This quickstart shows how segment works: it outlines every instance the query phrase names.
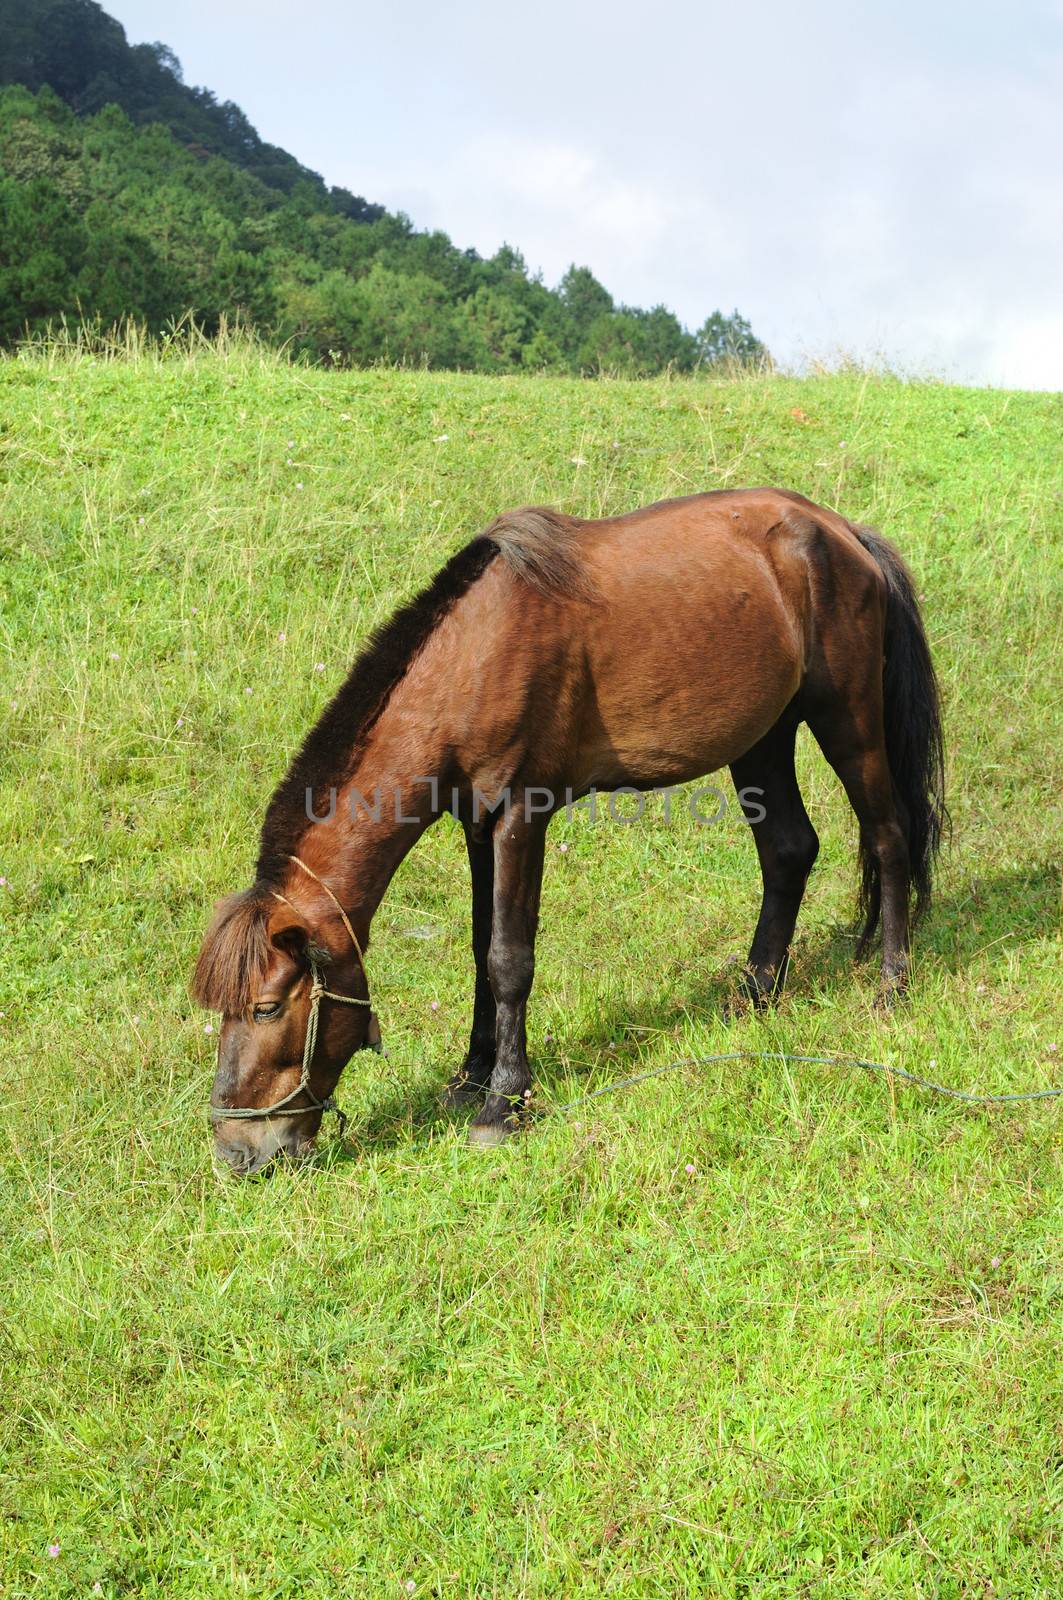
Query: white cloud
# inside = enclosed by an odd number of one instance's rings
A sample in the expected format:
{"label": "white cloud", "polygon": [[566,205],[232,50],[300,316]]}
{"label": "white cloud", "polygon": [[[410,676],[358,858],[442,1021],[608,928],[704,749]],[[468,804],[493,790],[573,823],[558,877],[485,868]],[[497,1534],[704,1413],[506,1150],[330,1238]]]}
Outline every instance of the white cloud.
{"label": "white cloud", "polygon": [[773,127],[764,139],[767,158],[731,160],[728,146],[714,153],[712,132],[692,140],[689,125],[678,130],[683,159],[658,138],[634,158],[621,159],[608,146],[504,131],[457,142],[435,153],[428,185],[423,162],[382,158],[370,170],[369,191],[489,255],[506,240],[554,282],[572,261],[590,265],[618,299],[645,304],[664,299],[692,326],[714,308],[739,306],[781,360],[838,354],[890,358],[899,368],[963,380],[1063,388],[1063,353],[1055,336],[1059,265],[1063,259],[1063,207],[1056,167],[1063,100],[1063,73],[1053,68],[1034,84],[980,70],[965,82],[943,83],[922,73],[863,83],[846,108],[849,138],[814,123],[793,133],[788,146]]}
{"label": "white cloud", "polygon": [[[596,265],[617,298],[662,298],[651,289],[660,280],[659,263],[672,238],[678,238],[690,226],[691,208],[682,195],[652,182],[640,182],[612,168],[600,153],[573,145],[511,136],[470,140],[433,163],[431,191],[424,188],[420,170],[381,172],[373,193],[408,211],[420,224],[445,228],[460,244],[473,244],[484,254],[492,254],[503,241],[521,249],[532,271],[541,271],[548,282],[556,282],[571,263]],[[698,201],[697,210],[704,224],[708,207]]]}
{"label": "white cloud", "polygon": [[992,335],[984,369],[988,381],[1011,387],[1054,389],[1063,388],[1063,313],[1036,317],[1006,318]]}
{"label": "white cloud", "polygon": [[368,12],[329,0],[272,0],[248,37],[243,11],[202,0],[111,0],[136,37],[163,36],[186,58],[188,76],[243,104],[260,130],[327,176],[487,254],[508,241],[553,283],[572,261],[590,266],[619,301],[669,304],[692,326],[713,309],[739,307],[777,355],[883,352],[902,368],[968,379],[1063,388],[1063,357],[1058,338],[1063,201],[1058,168],[1063,136],[1063,0],[1028,0],[1017,13],[983,0],[892,0],[889,6],[853,7],[849,0],[808,0],[799,8],[755,0],[747,7],[659,0],[651,15],[632,0],[612,0],[610,10],[539,0],[534,15],[474,0],[444,11],[424,0]]}

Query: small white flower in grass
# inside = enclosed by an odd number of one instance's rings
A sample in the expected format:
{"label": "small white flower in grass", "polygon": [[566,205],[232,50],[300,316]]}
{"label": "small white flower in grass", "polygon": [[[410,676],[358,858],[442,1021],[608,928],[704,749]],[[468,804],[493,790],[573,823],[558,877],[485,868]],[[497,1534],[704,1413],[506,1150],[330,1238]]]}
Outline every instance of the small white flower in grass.
{"label": "small white flower in grass", "polygon": [[1047,1049],[1049,1053],[1055,1053],[1058,1051],[1058,1047],[1057,1043],[1053,1042],[1048,1044]]}
{"label": "small white flower in grass", "polygon": [[110,654],[110,659],[113,661],[118,661],[120,658],[119,653],[112,651]]}
{"label": "small white flower in grass", "polygon": [[584,467],[587,463],[586,459],[581,456],[577,455],[570,458],[570,462],[578,467]]}
{"label": "small white flower in grass", "polygon": [[614,1052],[617,1047],[615,1041],[609,1041],[608,1046],[609,1051]]}
{"label": "small white flower in grass", "polygon": [[325,663],[321,662],[315,664],[314,669],[315,672],[323,672],[325,669]]}
{"label": "small white flower in grass", "polygon": [[430,1008],[433,1012],[437,1012],[439,1009],[439,1001],[433,1000],[430,1004]]}
{"label": "small white flower in grass", "polygon": [[936,1069],[937,1065],[937,1061],[936,1058],[930,1058],[928,1062],[928,1069]]}
{"label": "small white flower in grass", "polygon": [[47,1549],[48,1556],[53,1559],[58,1557],[60,1553],[60,1544],[57,1542],[49,1545]]}
{"label": "small white flower in grass", "polygon": [[999,1268],[1002,1263],[1002,1258],[998,1256],[994,1256],[991,1260],[990,1266],[994,1269]]}
{"label": "small white flower in grass", "polygon": [[145,523],[145,517],[141,516],[138,520],[139,524],[142,525]]}
{"label": "small white flower in grass", "polygon": [[567,853],[569,848],[568,844],[564,842],[559,845],[559,849],[561,853]]}
{"label": "small white flower in grass", "polygon": [[0,876],[0,887],[10,887],[6,876]]}
{"label": "small white flower in grass", "polygon": [[295,483],[295,489],[299,491],[303,489],[304,485],[302,481],[300,481]]}
{"label": "small white flower in grass", "polygon": [[434,437],[434,442],[447,442],[449,439],[449,434],[444,433]]}
{"label": "small white flower in grass", "polygon": [[213,1024],[209,1023],[205,1025],[203,1030],[205,1035],[212,1035],[214,1031]]}
{"label": "small white flower in grass", "polygon": [[280,631],[278,634],[278,641],[283,644],[287,641],[287,635],[285,631]]}
{"label": "small white flower in grass", "polygon": [[411,1595],[415,1593],[416,1589],[416,1583],[412,1578],[406,1581],[404,1587],[406,1593]]}
{"label": "small white flower in grass", "polygon": [[179,717],[176,720],[176,726],[179,727],[183,726],[183,718]]}
{"label": "small white flower in grass", "polygon": [[685,1166],[684,1170],[687,1175],[690,1176],[694,1175],[696,1171],[695,1164],[688,1162]]}
{"label": "small white flower in grass", "polygon": [[252,695],[253,691],[252,687],[248,686],[244,690],[245,695]]}
{"label": "small white flower in grass", "polygon": [[976,984],[976,993],[981,994],[985,994],[987,991],[987,986],[983,983]]}
{"label": "small white flower in grass", "polygon": [[846,447],[846,441],[841,439],[838,443],[838,448],[843,449]]}
{"label": "small white flower in grass", "polygon": [[296,448],[296,441],[292,440],[288,440],[286,448],[290,450]]}

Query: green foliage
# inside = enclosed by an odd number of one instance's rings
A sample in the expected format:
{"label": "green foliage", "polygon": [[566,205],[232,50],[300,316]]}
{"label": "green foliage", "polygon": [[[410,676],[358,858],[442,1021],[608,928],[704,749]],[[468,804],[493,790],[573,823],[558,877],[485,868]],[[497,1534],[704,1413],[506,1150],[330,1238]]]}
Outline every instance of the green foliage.
{"label": "green foliage", "polygon": [[59,316],[141,319],[155,333],[190,313],[208,331],[235,317],[313,359],[358,364],[386,361],[498,373],[518,370],[647,375],[669,370],[686,373],[720,358],[707,352],[714,339],[730,359],[757,359],[763,350],[741,318],[714,313],[696,339],[664,308],[618,307],[588,268],[572,266],[555,292],[530,275],[520,253],[506,244],[489,260],[341,189],[332,188],[286,153],[262,142],[239,108],[184,84],[177,58],[162,44],[129,47],[122,27],[91,0],[0,0],[0,85],[0,170],[0,183],[25,190],[20,202],[6,186],[0,219],[0,340],[8,344]]}
{"label": "green foliage", "polygon": [[0,179],[0,336],[12,339],[24,323],[37,324],[52,313],[76,312],[76,281],[86,250],[86,232],[56,186],[43,177],[23,183]]}
{"label": "green foliage", "polygon": [[712,312],[695,336],[699,363],[706,366],[727,365],[762,365],[770,360],[768,352],[763,344],[755,337],[748,321],[736,310],[727,318],[718,311]]}
{"label": "green foliage", "polygon": [[572,265],[562,279],[557,292],[565,313],[568,337],[577,343],[586,338],[595,322],[607,317],[614,311],[612,298],[587,267],[577,267]]}
{"label": "green foliage", "polygon": [[864,374],[798,381],[763,375],[635,382],[300,368],[251,343],[221,355],[176,343],[132,361],[28,351],[0,362],[0,1573],[3,1600],[405,1600],[523,1600],[1055,1600],[1063,1591],[1063,1414],[1060,1375],[1063,1102],[974,1110],[849,1070],[742,1059],[689,1068],[540,1120],[522,1140],[491,1154],[469,1150],[436,1096],[464,1049],[472,996],[468,872],[460,829],[442,820],[404,862],[375,919],[368,968],[389,1057],[357,1056],[342,1077],[350,1149],[326,1145],[310,1168],[239,1186],[212,1174],[205,1114],[217,1039],[187,999],[187,977],[215,898],[249,882],[270,789],[372,629],[504,506],[541,501],[584,515],[617,514],[660,497],[753,482],[780,482],[883,528],[913,563],[945,696],[954,830],[936,904],[918,935],[911,1002],[888,1019],[872,1012],[876,972],[851,965],[855,820],[812,740],[799,740],[800,784],[823,845],[798,926],[786,999],[770,1019],[723,1020],[760,903],[756,850],[734,815],[704,829],[652,799],[637,826],[559,816],[550,827],[529,1035],[539,1105],[551,1109],[624,1075],[715,1051],[856,1052],[965,1088],[1005,1091],[1063,1082],[1059,917],[1063,543],[1060,397],[901,384]]}
{"label": "green foliage", "polygon": [[380,210],[342,190],[327,190],[321,178],[300,165],[291,155],[261,141],[240,108],[230,102],[219,104],[209,91],[185,87],[177,57],[162,43],[129,46],[121,24],[106,14],[94,0],[0,0],[0,83],[21,83],[34,90],[47,86],[78,114],[92,114],[111,104],[120,106],[135,124],[158,122],[167,125],[183,145],[225,158],[255,175],[266,186],[288,194],[300,184],[310,185],[320,205],[349,216],[378,215]]}
{"label": "green foliage", "polygon": [[466,337],[463,365],[482,372],[502,372],[512,370],[522,363],[531,317],[525,308],[499,289],[482,285],[462,303]]}

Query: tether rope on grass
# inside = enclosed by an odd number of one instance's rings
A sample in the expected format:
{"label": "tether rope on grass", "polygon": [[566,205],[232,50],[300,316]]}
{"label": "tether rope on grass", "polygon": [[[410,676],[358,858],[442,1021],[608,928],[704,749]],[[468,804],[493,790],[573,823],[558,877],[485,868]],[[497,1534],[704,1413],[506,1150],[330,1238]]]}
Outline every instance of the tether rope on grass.
{"label": "tether rope on grass", "polygon": [[614,1081],[562,1105],[546,1108],[555,1114],[569,1112],[599,1097],[686,1067],[745,1060],[756,1060],[837,1066],[851,1066],[887,1075],[919,1088],[971,1104],[983,1105],[1025,1102],[1063,1097],[1063,1088],[1048,1088],[1017,1093],[997,1094],[978,1094],[950,1087],[890,1065],[853,1056],[833,1054],[821,1055],[766,1051],[743,1050],[704,1056],[688,1057]]}

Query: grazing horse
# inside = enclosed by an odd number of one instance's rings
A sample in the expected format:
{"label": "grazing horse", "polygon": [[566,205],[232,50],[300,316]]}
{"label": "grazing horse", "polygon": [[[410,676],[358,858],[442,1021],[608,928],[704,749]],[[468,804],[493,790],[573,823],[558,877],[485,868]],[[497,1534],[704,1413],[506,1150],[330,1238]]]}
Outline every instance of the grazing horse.
{"label": "grazing horse", "polygon": [[201,1005],[224,1013],[212,1106],[217,1153],[240,1173],[310,1148],[341,1071],[354,1052],[380,1040],[369,1002],[364,956],[371,919],[398,865],[423,831],[446,809],[463,823],[471,870],[475,996],[469,1053],[450,1087],[452,1098],[484,1097],[468,1131],[472,1141],[492,1145],[506,1134],[530,1085],[525,1032],[548,819],[553,812],[596,789],[654,790],[729,767],[738,792],[759,797],[746,813],[760,859],[764,895],[744,977],[749,999],[764,1006],[784,980],[798,909],[819,845],[794,777],[795,731],[805,721],[840,779],[860,825],[862,949],[882,924],[881,997],[887,1004],[906,984],[910,895],[925,904],[944,820],[942,735],[935,677],[910,575],[886,540],[797,494],[769,488],[704,493],[596,521],[531,507],[503,515],[456,553],[428,586],[376,633],[293,761],[266,811],[254,887],[221,902],[199,954],[192,993]]}

